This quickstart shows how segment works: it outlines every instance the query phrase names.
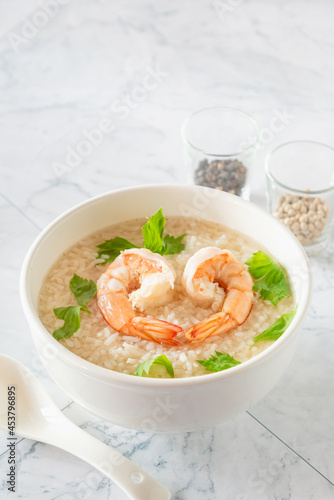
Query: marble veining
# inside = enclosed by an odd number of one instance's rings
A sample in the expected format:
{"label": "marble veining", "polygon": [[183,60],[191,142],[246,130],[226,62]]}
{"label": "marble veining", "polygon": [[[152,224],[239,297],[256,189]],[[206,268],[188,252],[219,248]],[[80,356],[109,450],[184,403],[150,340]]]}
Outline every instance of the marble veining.
{"label": "marble veining", "polygon": [[[262,0],[165,1],[139,0],[90,1],[86,0],[17,0],[0,3],[0,197],[1,351],[22,361],[33,371],[68,418],[139,465],[168,487],[174,500],[329,500],[334,498],[334,373],[333,354],[334,241],[324,254],[311,260],[314,283],[314,296],[293,363],[274,389],[247,413],[217,427],[193,433],[166,435],[133,432],[99,420],[68,398],[47,375],[37,356],[20,304],[18,286],[20,266],[28,248],[41,229],[62,212],[80,202],[111,189],[147,183],[186,183],[180,128],[183,120],[194,109],[219,103],[239,107],[255,115],[265,132],[261,142],[252,185],[252,200],[265,208],[264,157],[274,147],[285,140],[312,139],[333,145],[334,77],[333,4],[330,0],[266,2]],[[6,482],[7,460],[6,433],[0,432],[0,499],[65,500],[83,499],[120,500],[127,498],[116,486],[84,462],[56,448],[22,438],[17,445],[18,475],[16,494],[8,492]],[[276,116],[284,116],[280,132],[273,132],[270,121]]]}

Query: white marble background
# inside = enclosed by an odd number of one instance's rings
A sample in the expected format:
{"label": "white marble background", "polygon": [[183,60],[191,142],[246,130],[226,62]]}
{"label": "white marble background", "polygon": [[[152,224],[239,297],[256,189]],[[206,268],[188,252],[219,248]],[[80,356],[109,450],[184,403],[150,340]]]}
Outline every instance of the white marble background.
{"label": "white marble background", "polygon": [[[334,368],[333,358],[334,346],[333,307],[334,265],[333,248],[312,262],[315,286],[313,301],[295,358],[287,373],[273,391],[252,410],[216,428],[190,434],[152,435],[124,430],[98,420],[63,395],[40,366],[20,305],[18,291],[19,269],[27,249],[40,230],[57,215],[77,203],[107,190],[134,184],[186,181],[179,128],[185,116],[196,108],[216,104],[237,106],[255,115],[267,132],[264,137],[253,184],[252,199],[264,206],[264,181],[263,158],[270,149],[280,142],[301,138],[318,140],[333,145],[334,79],[334,3],[330,0],[219,0],[215,1],[89,0],[0,0],[0,193],[1,351],[17,358],[33,370],[68,417],[80,426],[132,459],[170,489],[174,500],[219,500],[306,499],[325,500],[334,498]],[[8,493],[5,481],[8,466],[4,432],[0,444],[0,499],[65,500],[81,498],[122,500],[126,496],[101,475],[90,488],[85,482],[91,466],[55,448],[24,439],[16,446],[19,462],[16,494]],[[100,143],[83,152],[80,142],[105,119],[112,121],[115,129],[102,135]],[[273,116],[283,111],[290,116],[283,130],[272,134],[268,130]],[[159,81],[143,94],[138,90],[151,70],[160,70]],[[66,163],[69,152],[78,149],[83,153]],[[42,4],[48,6],[49,14],[43,14]],[[118,108],[123,101],[123,113]]]}

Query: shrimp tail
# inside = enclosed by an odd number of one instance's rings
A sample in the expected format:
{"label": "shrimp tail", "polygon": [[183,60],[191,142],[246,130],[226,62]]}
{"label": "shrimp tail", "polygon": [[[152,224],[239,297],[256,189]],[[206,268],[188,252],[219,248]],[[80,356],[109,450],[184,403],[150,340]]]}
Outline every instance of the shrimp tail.
{"label": "shrimp tail", "polygon": [[183,332],[182,328],[174,324],[164,321],[152,318],[144,317],[137,317],[139,316],[133,318],[124,325],[121,330],[121,333],[131,336],[140,337],[145,340],[152,341],[165,345],[183,345],[178,341],[174,337]]}
{"label": "shrimp tail", "polygon": [[237,321],[224,312],[220,312],[209,317],[196,324],[185,333],[186,338],[193,342],[205,340],[206,338],[210,336],[228,332],[229,331],[238,325]]}

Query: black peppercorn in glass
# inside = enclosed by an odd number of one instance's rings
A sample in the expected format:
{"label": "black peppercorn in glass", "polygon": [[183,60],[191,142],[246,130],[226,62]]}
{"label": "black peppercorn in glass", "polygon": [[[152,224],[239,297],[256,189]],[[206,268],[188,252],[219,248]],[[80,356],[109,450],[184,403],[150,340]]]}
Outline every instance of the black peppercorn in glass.
{"label": "black peppercorn in glass", "polygon": [[189,180],[197,185],[201,185],[223,191],[249,199],[251,174],[255,162],[260,130],[258,123],[252,116],[238,109],[227,107],[219,106],[203,109],[195,112],[188,117],[183,124],[182,131]]}

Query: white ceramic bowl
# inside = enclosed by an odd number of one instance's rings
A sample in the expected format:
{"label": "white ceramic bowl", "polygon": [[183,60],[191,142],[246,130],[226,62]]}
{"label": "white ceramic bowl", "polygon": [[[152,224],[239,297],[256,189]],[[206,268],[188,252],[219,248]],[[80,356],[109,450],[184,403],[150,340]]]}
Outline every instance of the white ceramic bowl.
{"label": "white ceramic bowl", "polygon": [[[75,207],[59,217],[44,230],[33,244],[25,259],[21,274],[21,301],[38,352],[47,370],[59,386],[74,400],[98,416],[120,426],[146,431],[165,432],[189,431],[215,425],[248,409],[268,392],[283,374],[291,360],[297,343],[297,334],[300,329],[309,305],[311,290],[310,270],[305,252],[293,234],[281,223],[256,206],[235,196],[207,188],[194,186],[152,185],[124,189],[108,193],[89,200]],[[293,292],[298,303],[298,311],[290,327],[272,346],[254,358],[237,366],[221,372],[196,377],[179,379],[164,379],[142,378],[115,372],[95,365],[80,358],[62,346],[49,334],[38,317],[37,306],[39,292],[42,282],[50,267],[64,250],[91,233],[114,223],[138,217],[149,216],[162,206],[165,215],[195,216],[226,225],[258,241],[284,265],[292,281]]]}

